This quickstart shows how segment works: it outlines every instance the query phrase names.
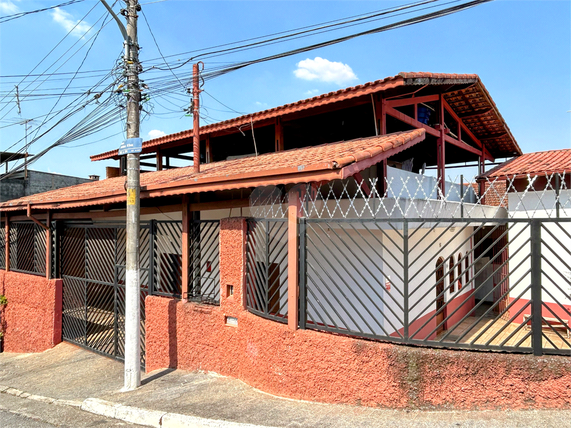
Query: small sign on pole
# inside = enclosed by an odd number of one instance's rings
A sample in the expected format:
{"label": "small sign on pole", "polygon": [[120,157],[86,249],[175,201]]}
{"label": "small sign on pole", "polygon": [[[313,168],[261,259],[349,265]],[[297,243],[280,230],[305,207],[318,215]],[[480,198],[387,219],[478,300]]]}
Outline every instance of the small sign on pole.
{"label": "small sign on pole", "polygon": [[119,148],[118,155],[122,156],[123,155],[137,153],[141,153],[142,149],[142,138],[131,138],[124,141]]}

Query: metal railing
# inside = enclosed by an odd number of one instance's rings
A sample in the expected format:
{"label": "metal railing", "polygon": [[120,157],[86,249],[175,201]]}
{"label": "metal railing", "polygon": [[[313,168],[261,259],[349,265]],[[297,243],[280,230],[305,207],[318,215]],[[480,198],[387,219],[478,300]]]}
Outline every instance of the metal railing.
{"label": "metal railing", "polygon": [[220,221],[216,220],[193,220],[191,224],[189,259],[189,285],[188,300],[217,305],[220,305],[220,266],[219,247]]}
{"label": "metal railing", "polygon": [[[125,320],[126,233],[124,225],[104,224],[87,224],[69,223],[63,225],[58,232],[57,259],[58,263],[57,270],[63,281],[62,335],[65,340],[118,359],[124,358],[125,346],[124,324]],[[140,247],[141,282],[140,311],[141,363],[145,363],[145,312],[144,299],[148,295],[150,272],[150,241],[149,224],[141,223],[139,243]]]}
{"label": "metal railing", "polygon": [[288,229],[287,221],[278,219],[272,220],[265,220],[247,219],[246,267],[246,302],[248,309],[252,312],[267,318],[282,322],[287,322],[288,312],[287,288],[288,284],[288,247],[287,243]]}
{"label": "metal railing", "polygon": [[441,347],[524,352],[537,354],[571,354],[571,251],[566,242],[571,242],[571,219],[549,220],[525,219],[466,219],[411,219],[301,219],[300,228],[300,327],[394,342]]}
{"label": "metal railing", "polygon": [[10,270],[17,272],[39,275],[46,275],[46,231],[38,225],[32,222],[12,222],[10,225],[9,243],[10,247],[9,258],[9,262]]}

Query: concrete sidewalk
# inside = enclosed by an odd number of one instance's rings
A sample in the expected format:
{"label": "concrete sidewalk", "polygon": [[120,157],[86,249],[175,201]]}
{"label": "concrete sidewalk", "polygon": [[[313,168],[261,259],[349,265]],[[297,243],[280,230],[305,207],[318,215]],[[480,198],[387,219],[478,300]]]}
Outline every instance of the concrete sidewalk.
{"label": "concrete sidewalk", "polygon": [[210,374],[169,370],[160,370],[145,376],[141,387],[135,391],[121,394],[123,367],[121,363],[63,342],[55,348],[40,354],[0,354],[0,390],[4,389],[3,393],[29,399],[28,394],[55,400],[96,413],[103,411],[105,415],[144,425],[171,427],[244,427],[250,426],[273,427],[334,428],[419,427],[511,427],[571,428],[571,411],[441,411],[402,411],[342,405],[331,405],[303,402],[273,397],[258,391],[237,380]]}

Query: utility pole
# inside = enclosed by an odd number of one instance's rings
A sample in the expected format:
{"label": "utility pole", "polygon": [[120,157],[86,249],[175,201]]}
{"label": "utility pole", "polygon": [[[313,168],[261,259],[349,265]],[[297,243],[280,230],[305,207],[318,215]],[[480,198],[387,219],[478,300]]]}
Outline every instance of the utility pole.
{"label": "utility pole", "polygon": [[[138,152],[128,152],[127,156],[126,211],[126,277],[125,300],[125,340],[124,391],[133,390],[140,386],[141,371],[140,366],[140,268],[139,253],[140,217],[140,148]],[[123,36],[125,45],[125,72],[127,79],[127,116],[126,133],[128,142],[137,140],[140,146],[139,132],[140,116],[140,91],[138,74],[140,65],[138,60],[137,13],[141,8],[137,0],[124,0],[127,7],[120,12],[126,17],[127,25],[126,29],[105,0],[100,0],[116,21]]]}
{"label": "utility pole", "polygon": [[[124,390],[133,390],[140,386],[141,375],[140,368],[140,272],[139,249],[140,219],[140,153],[128,153],[127,158],[127,167],[126,248],[125,335],[125,343]],[[127,139],[139,138],[140,110],[140,93],[138,73],[139,73],[137,26],[137,13],[140,8],[137,0],[125,0],[127,4],[125,15],[127,22],[127,38],[125,66],[127,77]]]}
{"label": "utility pole", "polygon": [[199,107],[199,98],[200,94],[199,79],[199,64],[205,65],[201,62],[197,62],[199,63],[193,64],[193,173],[200,173],[200,152]]}

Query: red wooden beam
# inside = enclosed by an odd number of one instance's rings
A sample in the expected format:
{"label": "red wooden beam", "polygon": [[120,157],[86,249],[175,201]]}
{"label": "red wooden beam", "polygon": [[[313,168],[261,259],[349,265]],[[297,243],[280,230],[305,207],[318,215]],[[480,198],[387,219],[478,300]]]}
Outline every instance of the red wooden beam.
{"label": "red wooden beam", "polygon": [[445,142],[449,143],[458,147],[466,151],[470,152],[479,156],[482,156],[482,151],[463,142],[459,140],[455,139],[448,135],[445,135]]}
{"label": "red wooden beam", "polygon": [[428,95],[424,96],[393,100],[387,100],[387,105],[394,108],[395,107],[406,106],[415,104],[422,103],[437,101],[439,97],[438,93],[433,95]]}
{"label": "red wooden beam", "polygon": [[456,114],[443,97],[444,107],[453,118],[459,123],[461,128],[482,150],[486,158],[491,161],[496,160],[491,155],[486,147],[479,138],[476,137],[467,127],[463,122],[461,118]]}
{"label": "red wooden beam", "polygon": [[284,149],[283,133],[283,129],[282,122],[280,117],[275,118],[275,151],[283,151]]}
{"label": "red wooden beam", "polygon": [[416,128],[421,128],[425,129],[427,133],[433,136],[438,137],[440,136],[440,132],[433,128],[409,116],[389,106],[386,106],[386,114],[412,126]]}
{"label": "red wooden beam", "polygon": [[31,206],[29,203],[27,206],[27,218],[30,219],[41,227],[45,230],[48,230],[49,228],[33,216],[32,217],[31,210]]}

